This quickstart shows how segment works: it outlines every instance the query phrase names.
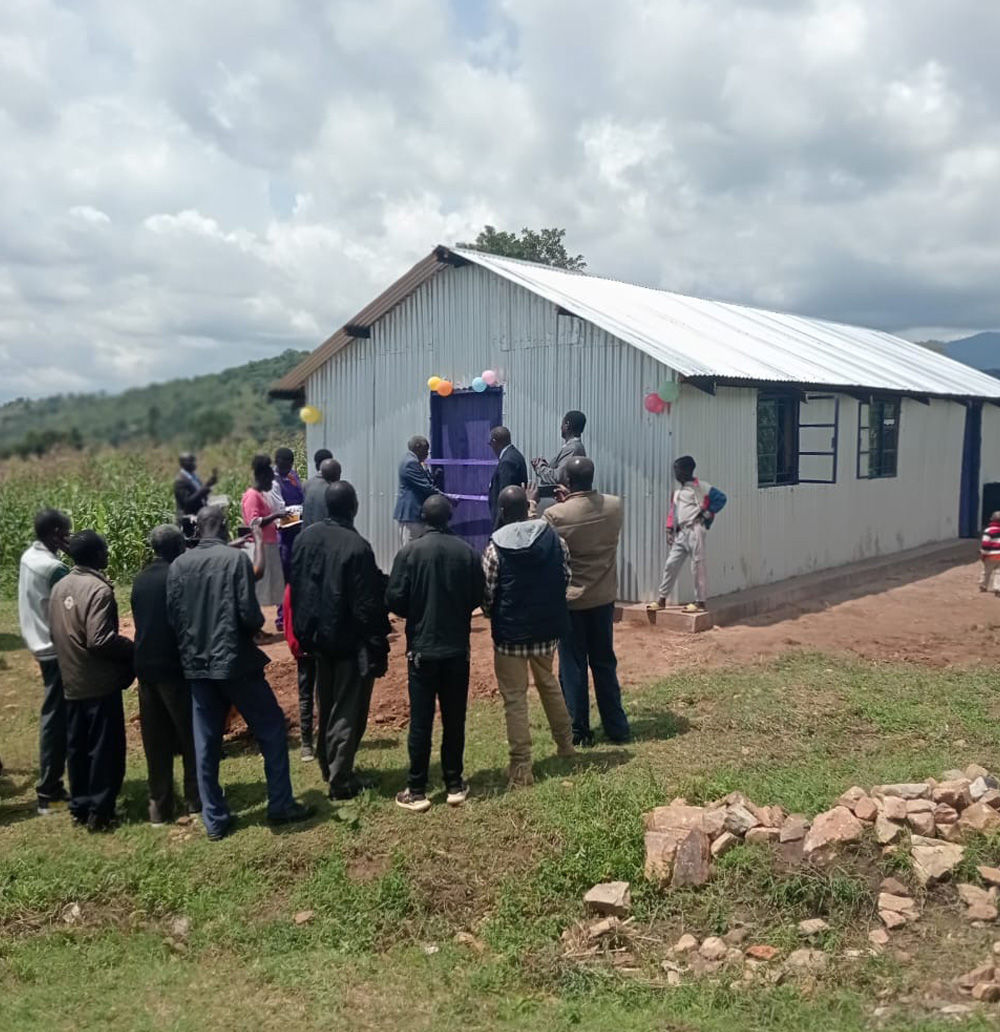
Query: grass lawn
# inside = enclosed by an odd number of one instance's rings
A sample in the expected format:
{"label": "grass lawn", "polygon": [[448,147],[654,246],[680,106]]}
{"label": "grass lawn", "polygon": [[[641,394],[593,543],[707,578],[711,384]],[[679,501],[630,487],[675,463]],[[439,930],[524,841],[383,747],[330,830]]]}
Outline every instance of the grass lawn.
{"label": "grass lawn", "polygon": [[[6,1032],[102,1030],[394,1029],[474,1032],[481,1029],[728,1031],[953,1028],[940,1014],[903,1009],[877,1023],[871,1013],[885,996],[902,994],[934,974],[947,980],[977,963],[993,941],[989,930],[965,930],[939,950],[930,916],[906,960],[887,954],[845,961],[844,950],[867,947],[879,876],[890,871],[889,861],[779,877],[765,849],[746,847],[729,854],[706,890],[663,893],[644,884],[641,812],[680,794],[696,802],[738,789],[757,801],[815,814],[851,785],[925,778],[973,761],[996,767],[1000,748],[995,671],[955,673],[797,656],[759,667],[680,675],[632,693],[626,701],[637,736],[634,746],[599,745],[576,762],[557,760],[535,708],[536,786],[509,793],[504,786],[506,751],[500,705],[477,702],[470,715],[466,766],[474,793],[465,809],[449,810],[439,792],[428,815],[406,814],[391,803],[406,774],[405,733],[373,731],[362,746],[360,764],[381,776],[381,788],[353,806],[336,809],[325,799],[317,769],[291,757],[299,797],[319,805],[320,817],[306,826],[276,833],[266,826],[262,761],[250,748],[230,750],[222,780],[241,822],[239,833],[215,845],[199,829],[153,829],[145,824],[145,762],[132,727],[124,803],[129,821],[112,836],[89,836],[65,816],[33,816],[38,686],[37,668],[20,646],[10,603],[0,606],[0,753],[8,769],[0,780],[0,1027]],[[752,940],[793,950],[798,920],[826,916],[831,967],[817,981],[745,988],[725,978],[668,988],[659,965],[680,933],[722,934],[737,916],[752,928]],[[560,934],[583,915],[581,896],[594,882],[610,878],[632,881],[636,924],[644,934],[626,971],[605,958],[585,966],[565,957]],[[967,1020],[965,1028],[995,1027],[985,1013]],[[987,843],[976,854],[995,861],[1000,852]],[[190,922],[186,936],[171,929],[178,916]],[[307,909],[314,917],[298,926],[293,915]]]}

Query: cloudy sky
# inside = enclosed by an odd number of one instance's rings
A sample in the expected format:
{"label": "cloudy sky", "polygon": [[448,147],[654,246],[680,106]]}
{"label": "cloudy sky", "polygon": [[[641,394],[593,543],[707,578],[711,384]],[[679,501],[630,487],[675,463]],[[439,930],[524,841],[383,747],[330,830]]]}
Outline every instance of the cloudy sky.
{"label": "cloudy sky", "polygon": [[960,335],[1000,324],[1000,3],[990,0],[499,0],[1,0],[0,25],[0,398],[121,387],[230,365],[292,347],[312,347],[436,243],[470,238],[482,226],[566,226],[570,247],[585,254],[593,271],[690,293],[869,324],[914,335]]}

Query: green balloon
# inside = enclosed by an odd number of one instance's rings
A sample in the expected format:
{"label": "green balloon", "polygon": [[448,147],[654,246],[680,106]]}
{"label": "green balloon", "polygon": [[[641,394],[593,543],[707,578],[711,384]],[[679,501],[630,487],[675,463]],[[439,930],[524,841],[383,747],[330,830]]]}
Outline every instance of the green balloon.
{"label": "green balloon", "polygon": [[670,380],[666,380],[660,386],[657,393],[663,402],[668,403],[672,403],[678,400],[680,391],[679,385],[676,381]]}

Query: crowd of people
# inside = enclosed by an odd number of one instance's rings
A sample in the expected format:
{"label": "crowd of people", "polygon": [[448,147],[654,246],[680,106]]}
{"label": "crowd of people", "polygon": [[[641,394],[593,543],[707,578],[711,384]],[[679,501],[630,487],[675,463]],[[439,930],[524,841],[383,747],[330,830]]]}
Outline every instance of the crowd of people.
{"label": "crowd of people", "polygon": [[[504,706],[511,786],[532,784],[532,742],[528,717],[529,674],[537,690],[559,757],[592,744],[590,678],[604,735],[620,744],[632,737],[617,675],[613,629],[622,500],[594,489],[595,469],[581,441],[587,418],[574,410],[561,421],[563,443],[553,460],[532,459],[533,478],[507,427],[493,427],[488,440],[498,460],[487,494],[493,531],[482,554],[450,530],[455,505],[429,467],[427,439],[412,437],[400,466],[396,509],[401,544],[388,577],[379,569],[373,550],[356,528],[359,498],[329,449],[314,454],[315,473],[303,483],[288,449],[256,457],[240,510],[244,525],[231,541],[226,510],[213,496],[217,473],[202,482],[194,455],[183,454],[174,487],[177,522],[156,527],[148,539],[153,559],[135,579],[131,594],[134,640],[121,635],[114,589],[105,575],[109,548],[94,530],[73,531],[68,517],[54,508],[37,514],[34,541],[20,561],[19,605],[22,634],[39,665],[43,687],[37,801],[40,815],[66,804],[74,820],[95,832],[113,827],[125,770],[126,741],[122,693],[137,679],[141,735],[147,762],[150,823],[163,826],[182,809],[200,816],[210,839],[225,838],[236,823],[218,779],[224,736],[234,712],[242,715],[262,754],[267,788],[267,819],[276,825],[307,820],[315,810],[295,800],[290,779],[286,719],[264,674],[269,658],[260,646],[268,606],[297,663],[302,760],[316,760],[331,800],[350,800],[371,785],[356,769],[356,755],[366,728],[374,682],[388,672],[392,613],[404,621],[410,714],[408,782],[395,798],[399,806],[418,813],[429,808],[428,783],[435,709],[442,715],[441,765],[447,802],[456,807],[468,797],[464,755],[473,614],[480,609],[490,622],[496,680]],[[686,557],[694,560],[700,603],[704,604],[703,532],[726,499],[694,478],[694,461],[686,457],[674,464],[678,483],[668,521],[672,543],[663,582],[669,587]],[[181,756],[183,801],[175,799],[174,760]]]}

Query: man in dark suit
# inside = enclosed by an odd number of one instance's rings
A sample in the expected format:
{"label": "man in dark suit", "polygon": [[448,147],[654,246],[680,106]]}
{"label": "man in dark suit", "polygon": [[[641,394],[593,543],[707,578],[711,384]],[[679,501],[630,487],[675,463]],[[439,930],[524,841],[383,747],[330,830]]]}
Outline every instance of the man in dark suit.
{"label": "man in dark suit", "polygon": [[527,464],[521,452],[512,445],[510,430],[502,425],[491,429],[489,444],[498,458],[498,463],[490,482],[488,493],[489,509],[494,528],[499,528],[499,495],[504,488],[511,486],[525,487],[528,483]]}
{"label": "man in dark suit", "polygon": [[399,465],[399,490],[393,517],[399,526],[400,545],[403,546],[423,536],[427,529],[421,515],[423,503],[431,496],[440,493],[430,469],[426,464],[430,449],[427,439],[418,435],[409,439],[408,450]]}

